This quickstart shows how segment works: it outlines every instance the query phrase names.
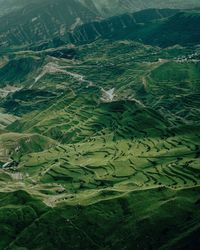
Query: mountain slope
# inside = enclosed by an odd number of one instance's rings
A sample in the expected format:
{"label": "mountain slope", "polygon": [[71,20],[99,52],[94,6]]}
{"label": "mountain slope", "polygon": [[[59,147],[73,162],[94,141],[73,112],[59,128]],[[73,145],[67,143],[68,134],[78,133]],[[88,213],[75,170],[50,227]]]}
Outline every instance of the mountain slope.
{"label": "mountain slope", "polygon": [[102,15],[107,17],[110,16],[118,15],[127,12],[133,12],[145,9],[153,8],[162,9],[164,8],[179,9],[200,7],[200,5],[199,1],[195,0],[186,1],[182,0],[158,0],[160,1],[154,0],[149,1],[147,0],[143,0],[139,1],[135,0],[87,0],[78,0],[85,4],[85,6],[91,6],[91,7],[95,6],[99,13],[103,14]]}
{"label": "mountain slope", "polygon": [[200,15],[198,10],[194,11],[181,12],[174,10],[161,10],[153,9],[151,10],[143,11],[130,15],[126,14],[121,16],[114,17],[98,22],[93,22],[77,27],[74,31],[69,34],[69,41],[76,43],[86,43],[94,41],[100,38],[113,40],[126,39],[136,40],[148,44],[155,45],[163,47],[172,46],[178,44],[183,45],[198,44],[200,40],[199,32],[198,31],[198,27],[200,24]]}
{"label": "mountain slope", "polygon": [[[169,249],[176,249],[181,246],[181,249],[195,249],[189,242],[198,242],[199,224],[199,187],[200,183],[199,174],[199,127],[187,130],[187,128],[169,129],[169,124],[157,112],[140,107],[132,101],[106,103],[97,105],[94,100],[83,94],[82,98],[78,96],[67,104],[67,96],[60,102],[43,112],[24,117],[21,121],[21,127],[15,124],[7,129],[15,128],[23,131],[36,129],[40,133],[46,133],[63,144],[54,145],[41,152],[33,152],[27,151],[20,157],[17,168],[13,174],[12,169],[0,170],[1,204],[0,214],[1,232],[4,237],[0,242],[1,246],[8,249],[23,248],[61,249],[66,245],[71,249],[120,249],[124,246],[131,247],[136,244],[136,249]],[[159,230],[151,230],[159,224]],[[148,236],[152,241],[142,239]],[[18,189],[26,190],[28,194]]]}
{"label": "mountain slope", "polygon": [[97,16],[96,15],[78,2],[73,0],[60,0],[56,1],[50,0],[45,0],[41,2],[39,1],[32,1],[25,5],[22,9],[16,10],[9,13],[0,17],[0,23],[5,25],[0,25],[0,44],[5,46],[11,44],[20,45],[28,43],[38,42],[43,40],[47,40],[56,36],[65,34],[67,30],[74,27],[80,23],[93,19]]}
{"label": "mountain slope", "polygon": [[[200,218],[200,76],[199,10],[174,10],[177,6],[183,8],[188,6],[189,1],[105,0],[36,0],[32,1],[0,0],[3,6],[0,11],[0,35],[2,39],[0,51],[0,234],[0,249],[11,250],[62,250],[66,249],[77,250],[199,250]],[[167,5],[174,9],[147,9],[131,14],[122,12],[154,6],[158,8]],[[113,13],[121,13],[113,17]]]}
{"label": "mountain slope", "polygon": [[[200,7],[199,0],[184,0],[186,1],[180,0],[162,0],[158,1],[154,0],[150,1],[144,0],[139,1],[135,0],[97,0],[72,0],[76,3],[86,6],[85,7],[92,12],[96,13],[96,15],[104,17],[108,17],[121,14],[127,12],[133,12],[145,9],[154,8],[162,9],[165,8],[183,9],[188,8],[193,8]],[[28,0],[30,1],[22,0],[0,0],[1,8],[0,12],[0,16],[10,13],[16,10],[21,10],[25,7],[30,6],[30,4],[36,3],[40,2],[41,6],[48,3],[49,4],[53,3],[52,0],[41,0],[43,1],[36,0]],[[65,0],[59,4],[68,3],[71,8],[71,0]]]}
{"label": "mountain slope", "polygon": [[114,0],[110,1],[78,0],[57,0],[56,2],[52,0],[32,1],[24,1],[8,0],[10,1],[1,0],[2,9],[0,13],[0,46],[19,45],[32,43],[52,39],[57,36],[64,36],[67,32],[72,30],[81,24],[89,22],[93,20],[100,20],[106,17],[117,15],[126,12],[134,12],[142,9],[151,8],[169,8],[178,9],[200,7],[200,4],[195,0],[189,2],[187,1],[158,1],[137,1],[133,0],[125,1]]}

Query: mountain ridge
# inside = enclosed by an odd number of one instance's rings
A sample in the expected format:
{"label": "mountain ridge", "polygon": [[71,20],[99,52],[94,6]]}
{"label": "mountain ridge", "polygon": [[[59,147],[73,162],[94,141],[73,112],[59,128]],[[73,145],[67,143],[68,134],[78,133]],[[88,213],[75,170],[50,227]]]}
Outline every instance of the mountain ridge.
{"label": "mountain ridge", "polygon": [[[189,1],[177,0],[140,0],[37,0],[33,1],[15,0],[0,0],[0,35],[1,39],[0,56],[0,233],[0,249],[47,250],[120,250],[124,249],[147,250],[198,250],[200,243],[200,200],[199,196],[200,182],[200,11],[176,8],[188,6]],[[135,12],[136,8],[145,10]],[[199,3],[195,0],[189,3]]]}
{"label": "mountain ridge", "polygon": [[[177,4],[173,3],[170,1],[161,3],[161,5],[156,4],[157,2],[150,3],[145,1],[145,3],[139,2],[143,7],[135,8],[136,4],[135,0],[127,1],[127,6],[124,10],[125,3],[117,0],[113,0],[113,2],[102,1],[98,2],[91,0],[57,0],[56,2],[52,0],[34,1],[26,2],[28,1],[14,2],[17,0],[10,0],[10,2],[3,0],[1,0],[3,9],[7,8],[11,11],[5,11],[0,16],[0,46],[4,46],[28,44],[51,39],[57,36],[65,36],[70,30],[74,30],[78,26],[82,24],[97,20],[102,20],[106,18],[122,14],[127,12],[131,13],[147,8],[158,8],[156,9],[169,8],[177,9],[195,8],[200,7],[195,0],[188,5],[187,3],[181,1],[177,1]],[[104,5],[109,9],[108,14],[104,15],[102,9]],[[112,6],[116,6],[117,11],[113,10]]]}

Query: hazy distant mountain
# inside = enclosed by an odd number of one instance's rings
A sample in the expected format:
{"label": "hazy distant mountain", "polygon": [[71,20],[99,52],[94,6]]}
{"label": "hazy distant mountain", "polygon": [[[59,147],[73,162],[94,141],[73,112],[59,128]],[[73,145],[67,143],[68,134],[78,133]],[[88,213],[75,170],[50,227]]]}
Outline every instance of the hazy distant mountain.
{"label": "hazy distant mountain", "polygon": [[[189,8],[200,7],[200,2],[197,0],[150,0],[152,1],[144,0],[139,1],[137,0],[73,0],[75,3],[79,2],[92,11],[100,14],[104,16],[110,16],[121,13],[126,12],[131,12],[149,8]],[[42,1],[36,0],[0,0],[0,4],[1,6],[0,11],[0,15],[14,11],[12,10],[20,9],[33,3],[45,4],[43,3],[49,4],[53,2],[57,3],[60,1],[44,0],[40,0]],[[64,2],[71,5],[70,0],[62,0]]]}
{"label": "hazy distant mountain", "polygon": [[31,0],[27,1],[29,0],[0,0],[0,16],[5,15],[3,14],[7,14],[13,11],[21,8],[25,6],[31,2]]}
{"label": "hazy distant mountain", "polygon": [[79,25],[92,20],[97,20],[127,12],[134,12],[142,9],[151,8],[191,8],[200,6],[200,2],[196,0],[185,1],[179,0],[174,1],[168,0],[157,0],[149,1],[145,0],[141,1],[131,0],[87,0],[41,0],[43,1],[35,0],[0,0],[0,45],[7,46],[13,44],[18,45],[31,43],[50,39],[57,36],[62,36]]}
{"label": "hazy distant mountain", "polygon": [[99,13],[104,16],[109,16],[119,14],[126,12],[132,12],[144,9],[151,8],[189,8],[200,7],[200,2],[197,0],[154,0],[148,1],[150,0],[143,0],[137,1],[139,0],[108,0],[78,0],[81,2],[86,6],[92,8],[95,6]]}
{"label": "hazy distant mountain", "polygon": [[[55,1],[51,0],[35,1],[31,1],[28,3],[21,2],[21,5],[16,5],[17,1],[12,0],[13,4],[11,8],[13,10],[0,17],[0,44],[3,45],[15,44],[17,45],[30,43],[43,40],[47,40],[51,38],[56,36],[65,34],[69,30],[74,28],[78,25],[88,21],[96,18],[96,14],[88,9],[83,5],[77,1],[71,0],[59,0]],[[4,2],[3,2],[4,6],[10,6]]]}

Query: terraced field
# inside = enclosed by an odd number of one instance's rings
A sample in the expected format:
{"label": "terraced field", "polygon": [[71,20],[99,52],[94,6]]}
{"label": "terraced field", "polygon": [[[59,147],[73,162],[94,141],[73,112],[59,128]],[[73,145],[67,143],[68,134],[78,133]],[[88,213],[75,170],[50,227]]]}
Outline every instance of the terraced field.
{"label": "terraced field", "polygon": [[[6,94],[0,95],[0,226],[0,249],[51,249],[90,249],[108,250],[112,249],[165,250],[198,250],[200,227],[200,201],[199,197],[200,179],[200,128],[199,124],[200,90],[199,60],[200,50],[199,45],[185,47],[175,46],[164,49],[127,40],[111,41],[99,39],[93,43],[79,46],[68,45],[50,49],[17,51],[13,48],[4,52],[7,59],[0,66],[0,87]],[[20,74],[15,76],[20,68]]]}
{"label": "terraced field", "polygon": [[[62,193],[61,198],[64,199],[75,192],[75,196],[73,195],[72,201],[80,203],[83,191],[90,196],[91,192],[93,199],[96,192],[97,200],[100,193],[106,190],[113,195],[113,191],[118,195],[134,190],[165,186],[174,189],[187,187],[191,187],[199,185],[199,177],[200,173],[198,169],[200,149],[199,144],[199,125],[195,125],[191,131],[191,127],[182,125],[177,128],[170,127],[170,123],[161,114],[154,111],[149,108],[141,107],[137,102],[131,101],[120,101],[105,103],[96,103],[97,98],[96,93],[88,94],[83,92],[81,96],[77,96],[68,100],[64,97],[51,107],[37,114],[30,120],[18,121],[8,128],[25,133],[38,133],[50,137],[58,142],[56,146],[40,153],[22,154],[19,164],[18,169],[24,176],[31,175],[26,180],[31,189],[34,181],[34,190],[40,195],[40,185],[44,185],[53,183],[53,190],[56,186]],[[57,200],[54,191],[52,196]],[[46,199],[51,201],[51,196]],[[58,202],[60,197],[58,194]]]}

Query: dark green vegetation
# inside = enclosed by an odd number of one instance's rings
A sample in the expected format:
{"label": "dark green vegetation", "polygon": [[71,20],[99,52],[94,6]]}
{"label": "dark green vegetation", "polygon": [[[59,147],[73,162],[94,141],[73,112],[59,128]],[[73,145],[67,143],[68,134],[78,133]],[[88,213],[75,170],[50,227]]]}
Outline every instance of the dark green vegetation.
{"label": "dark green vegetation", "polygon": [[[0,215],[1,225],[9,225],[1,227],[1,235],[4,239],[4,244],[1,245],[2,249],[7,245],[6,249],[38,249],[38,245],[42,249],[139,249],[192,249],[191,244],[199,245],[199,188],[194,188],[176,191],[168,190],[164,188],[159,189],[151,189],[138,192],[128,193],[125,196],[107,200],[87,206],[67,206],[62,204],[55,208],[49,209],[38,200],[34,199],[29,195],[23,191],[19,191],[0,195],[2,202],[1,201]],[[102,192],[101,197],[106,197],[106,191]],[[19,248],[24,245],[28,248]],[[176,222],[172,217],[176,218]]]}
{"label": "dark green vegetation", "polygon": [[[195,8],[200,6],[199,0],[150,0],[152,1],[144,0],[140,1],[136,0],[109,0],[54,0],[0,0],[1,9],[0,10],[0,47],[6,47],[16,45],[34,45],[35,43],[49,41],[53,38],[60,37],[66,41],[69,37],[70,33],[74,31],[77,27],[83,24],[95,21],[95,24],[89,24],[93,30],[93,35],[90,32],[90,36],[105,35],[106,36],[117,27],[125,29],[128,35],[133,36],[133,38],[139,38],[132,33],[136,32],[130,32],[132,28],[130,24],[135,22],[135,18],[125,14],[125,17],[120,17],[114,18],[113,22],[115,23],[114,28],[111,20],[109,20],[110,26],[104,27],[108,24],[103,22],[103,30],[106,29],[102,34],[102,28],[98,29],[98,25],[102,25],[101,21],[106,17],[112,17],[118,14],[129,13],[141,10],[155,8],[157,9],[157,17],[162,18],[167,16],[158,10],[164,8],[178,9]],[[136,15],[136,21],[142,24],[144,20],[148,22],[151,20],[151,14],[145,13],[142,15]],[[78,40],[88,39],[84,32],[85,28],[78,33]],[[144,28],[147,32],[161,27],[147,26],[149,27]],[[125,32],[123,30],[119,30],[119,36]],[[187,42],[187,35],[181,38]],[[195,23],[195,29],[198,29],[198,23]],[[172,31],[170,23],[168,28]],[[157,30],[153,33],[158,35]],[[77,40],[77,36],[76,35],[73,39]],[[141,29],[141,35],[143,34],[143,29]],[[97,26],[97,30],[92,26]],[[128,18],[128,23],[125,22]],[[149,34],[149,38],[152,34],[152,33]],[[162,37],[162,42],[165,41]],[[165,31],[169,34],[168,30]]]}
{"label": "dark green vegetation", "polygon": [[[33,31],[27,38],[21,26],[17,26],[21,33],[1,33],[6,42],[0,49],[0,243],[0,249],[19,250],[39,249],[43,250],[68,249],[91,249],[108,250],[112,249],[165,250],[195,250],[199,249],[200,219],[200,76],[199,14],[199,10],[185,11],[165,9],[159,10],[152,9],[132,14],[127,14],[85,24],[78,23],[61,36],[53,31],[57,31],[61,20],[67,22],[63,13],[70,8],[64,4],[61,12],[59,3],[49,14],[50,4],[47,12],[40,8],[40,14],[47,36],[39,32],[37,37]],[[7,24],[18,21],[17,14],[21,7],[15,6],[13,0],[13,8],[10,12]],[[82,5],[81,15],[88,20],[97,14]],[[82,2],[86,5],[86,1],[71,1],[70,5],[72,9]],[[28,27],[29,13],[25,12],[24,25]],[[35,0],[31,13],[41,4]],[[104,7],[101,15],[109,15]],[[88,1],[87,6],[91,10],[92,1]],[[27,2],[20,1],[26,10]],[[177,8],[177,4],[163,6]],[[51,13],[57,15],[55,21],[52,17]],[[98,10],[104,1],[99,1]]]}
{"label": "dark green vegetation", "polygon": [[152,9],[146,10],[137,13],[129,14],[125,14],[121,16],[113,17],[104,20],[100,22],[98,21],[93,22],[79,26],[73,30],[73,32],[69,33],[69,37],[68,40],[78,44],[81,43],[86,43],[94,41],[100,37],[105,39],[114,40],[129,39],[145,43],[162,47],[166,47],[176,45],[177,43],[181,45],[194,45],[199,44],[200,36],[199,32],[200,18],[200,11],[188,11],[183,12],[176,10],[163,9],[163,10]]}

